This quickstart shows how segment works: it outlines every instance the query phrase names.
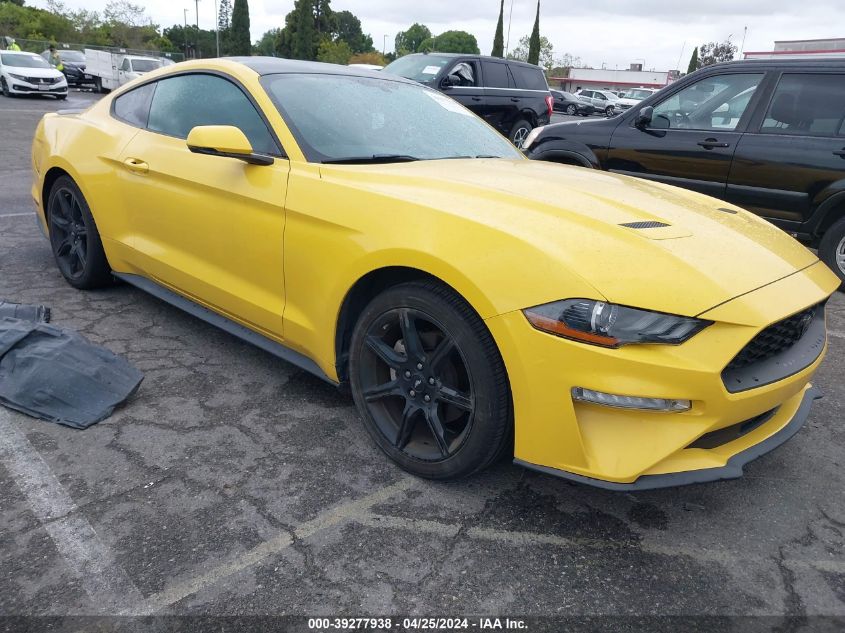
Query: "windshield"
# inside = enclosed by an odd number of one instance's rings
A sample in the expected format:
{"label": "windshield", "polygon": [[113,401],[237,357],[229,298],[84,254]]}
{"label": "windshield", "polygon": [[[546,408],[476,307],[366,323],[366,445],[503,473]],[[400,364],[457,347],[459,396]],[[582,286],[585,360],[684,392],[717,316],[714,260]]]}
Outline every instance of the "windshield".
{"label": "windshield", "polygon": [[375,159],[385,162],[396,160],[490,157],[516,159],[522,156],[515,147],[481,120],[452,99],[436,91],[402,81],[340,75],[316,74],[275,74],[262,77],[261,82],[287,123],[310,162],[363,162]]}
{"label": "windshield", "polygon": [[82,53],[78,51],[68,50],[59,51],[59,55],[62,61],[66,62],[70,62],[85,63],[85,57]]}
{"label": "windshield", "polygon": [[156,69],[162,66],[159,61],[153,60],[135,59],[131,61],[131,67],[134,72],[148,72]]}
{"label": "windshield", "polygon": [[406,55],[396,60],[384,68],[383,72],[397,75],[423,83],[429,83],[434,80],[443,67],[455,58],[424,54]]}
{"label": "windshield", "polygon": [[39,56],[34,54],[7,54],[0,55],[0,60],[4,66],[24,68],[44,68],[49,69],[53,67]]}
{"label": "windshield", "polygon": [[634,89],[624,93],[623,96],[626,98],[638,100],[642,100],[652,95],[652,91],[646,90],[638,90]]}

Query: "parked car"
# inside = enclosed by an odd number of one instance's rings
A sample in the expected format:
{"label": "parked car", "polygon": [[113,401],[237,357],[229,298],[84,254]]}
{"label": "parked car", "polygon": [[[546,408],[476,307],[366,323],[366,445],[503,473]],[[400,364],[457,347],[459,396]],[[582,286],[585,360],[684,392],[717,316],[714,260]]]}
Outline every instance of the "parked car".
{"label": "parked car", "polygon": [[649,97],[656,93],[660,89],[654,88],[650,88],[641,87],[637,88],[622,91],[618,96],[623,99],[631,100],[637,102]]}
{"label": "parked car", "polygon": [[[480,471],[504,455],[543,473],[617,490],[638,490],[739,477],[744,464],[790,439],[806,420],[818,390],[810,383],[826,352],[825,303],[839,282],[814,254],[770,224],[715,199],[628,178],[531,161],[475,115],[437,91],[391,74],[317,63],[261,57],[189,61],[150,73],[73,115],[46,114],[36,128],[32,149],[32,196],[58,269],[70,285],[82,290],[111,286],[118,277],[330,382],[349,386],[365,432],[399,466],[423,478],[452,479]],[[321,458],[331,461],[337,441],[315,426],[312,434]]]}
{"label": "parked car", "polygon": [[594,106],[597,112],[603,112],[607,117],[611,117],[631,107],[631,104],[626,101],[622,100],[613,93],[606,90],[583,89],[575,93],[576,96]]}
{"label": "parked car", "polygon": [[68,90],[68,84],[64,75],[49,64],[40,56],[34,53],[3,50],[0,54],[0,89],[5,97],[34,93],[54,96],[58,99],[66,99]]}
{"label": "parked car", "polygon": [[357,63],[347,64],[351,68],[359,68],[376,71],[381,71],[384,67],[380,65],[373,64]]}
{"label": "parked car", "polygon": [[85,49],[85,54],[87,66],[86,70],[93,78],[94,87],[96,92],[103,92],[115,89],[141,76],[146,73],[166,65],[164,58],[149,57],[105,50]]}
{"label": "parked car", "polygon": [[747,208],[792,234],[810,246],[818,248],[821,257],[845,282],[845,58],[823,59],[753,60],[731,62],[701,69],[649,97],[621,117],[580,126],[562,123],[536,130],[527,148],[531,158],[576,164],[646,178],[698,191]]}
{"label": "parked car", "polygon": [[550,92],[553,98],[553,110],[565,113],[569,115],[576,115],[589,116],[597,111],[593,105],[568,92],[551,89]]}
{"label": "parked car", "polygon": [[[85,72],[86,66],[86,62],[85,55],[80,51],[69,49],[58,49],[56,52],[62,62],[63,72],[70,86],[80,86],[88,84],[93,85],[94,77]],[[41,56],[50,64],[51,53],[49,49],[41,52]]]}
{"label": "parked car", "polygon": [[553,109],[553,102],[543,70],[535,65],[494,57],[440,53],[406,55],[396,60],[384,68],[383,72],[390,73],[414,80],[443,92],[483,118],[519,147],[532,129],[548,123]]}

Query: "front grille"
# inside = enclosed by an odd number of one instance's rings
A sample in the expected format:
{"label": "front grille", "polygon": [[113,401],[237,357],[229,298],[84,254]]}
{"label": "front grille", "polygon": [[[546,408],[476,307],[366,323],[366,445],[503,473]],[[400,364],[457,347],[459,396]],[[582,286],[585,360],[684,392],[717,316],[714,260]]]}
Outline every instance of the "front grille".
{"label": "front grille", "polygon": [[734,358],[726,367],[725,371],[741,369],[773,357],[778,354],[787,350],[801,339],[815,316],[820,306],[816,305],[772,325],[763,330],[748,343]]}
{"label": "front grille", "polygon": [[657,221],[634,221],[636,222],[622,223],[618,226],[635,229],[642,229],[659,228],[671,226],[668,224],[663,222]]}
{"label": "front grille", "polygon": [[754,417],[721,429],[704,434],[686,448],[696,448],[709,449],[716,448],[735,440],[747,434],[772,418],[777,411],[778,407],[772,409]]}
{"label": "front grille", "polygon": [[60,81],[60,78],[38,77],[26,77],[26,82],[37,85],[41,84],[46,85],[51,85]]}

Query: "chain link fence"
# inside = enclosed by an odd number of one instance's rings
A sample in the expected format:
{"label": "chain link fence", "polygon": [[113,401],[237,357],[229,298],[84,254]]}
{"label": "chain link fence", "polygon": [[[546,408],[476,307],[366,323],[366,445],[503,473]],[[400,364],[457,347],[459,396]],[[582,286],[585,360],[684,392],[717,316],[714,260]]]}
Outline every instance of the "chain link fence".
{"label": "chain link fence", "polygon": [[[184,53],[117,47],[113,47],[70,43],[58,43],[47,40],[13,38],[21,50],[39,54],[49,49],[51,44],[59,50],[75,50],[84,53],[85,48],[129,55],[164,58],[177,62],[185,60]],[[0,36],[0,48],[4,47],[8,38]]]}

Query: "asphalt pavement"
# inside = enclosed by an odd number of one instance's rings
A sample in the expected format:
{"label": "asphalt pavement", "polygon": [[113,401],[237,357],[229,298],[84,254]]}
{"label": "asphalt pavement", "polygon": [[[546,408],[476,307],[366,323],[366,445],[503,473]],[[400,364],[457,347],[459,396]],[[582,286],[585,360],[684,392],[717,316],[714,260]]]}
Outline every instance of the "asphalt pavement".
{"label": "asphalt pavement", "polygon": [[[435,483],[412,478],[386,460],[365,433],[350,399],[314,377],[125,284],[97,292],[77,292],[64,282],[37,227],[29,193],[31,135],[43,111],[84,106],[96,97],[73,92],[66,102],[0,98],[0,299],[50,305],[55,324],[75,329],[127,358],[147,374],[139,393],[109,419],[81,432],[0,409],[0,615],[147,614],[214,615],[613,615],[794,616],[783,630],[800,630],[815,615],[845,615],[845,427],[845,296],[837,294],[829,305],[830,349],[816,382],[824,393],[802,431],[786,445],[750,464],[741,480],[624,495],[569,483],[503,463],[478,476],[456,483]],[[744,630],[741,621],[725,620],[724,626]]]}

